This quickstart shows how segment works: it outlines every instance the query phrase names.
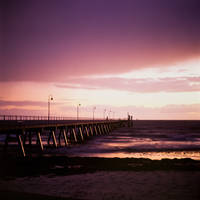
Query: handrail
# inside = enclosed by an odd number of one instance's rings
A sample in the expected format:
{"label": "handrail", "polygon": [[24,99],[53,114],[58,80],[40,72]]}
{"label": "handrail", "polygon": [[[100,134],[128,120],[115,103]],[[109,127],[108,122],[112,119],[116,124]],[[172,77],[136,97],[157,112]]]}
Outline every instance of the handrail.
{"label": "handrail", "polygon": [[[48,119],[48,116],[36,116],[20,115],[0,115],[0,121],[22,121],[33,120],[48,121],[46,120],[53,121],[58,121],[71,120],[75,120],[78,118],[76,117],[70,117],[54,116],[50,116]],[[90,117],[79,117],[79,120],[94,120]],[[95,120],[104,120],[101,118],[95,118]]]}
{"label": "handrail", "polygon": [[[0,120],[12,120],[17,121],[21,120],[19,121],[30,120],[48,120],[48,117],[49,116],[35,116],[19,115],[0,115]],[[53,120],[55,121],[60,120],[64,120],[75,119],[75,117],[65,117],[51,116],[49,119],[49,120]]]}

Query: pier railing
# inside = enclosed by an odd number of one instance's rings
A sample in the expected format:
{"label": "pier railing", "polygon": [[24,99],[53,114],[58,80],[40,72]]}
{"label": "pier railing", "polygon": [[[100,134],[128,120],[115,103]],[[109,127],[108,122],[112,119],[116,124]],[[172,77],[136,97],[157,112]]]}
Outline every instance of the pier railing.
{"label": "pier railing", "polygon": [[[54,121],[62,121],[71,120],[75,120],[78,118],[74,117],[70,117],[54,116],[49,116],[51,117],[45,116],[36,116],[20,115],[0,115],[0,120],[3,121],[9,120],[12,121],[19,121],[36,120],[45,121],[49,120]],[[92,120],[92,118],[86,117],[79,117],[79,120]],[[95,118],[95,120],[104,120],[101,118]]]}

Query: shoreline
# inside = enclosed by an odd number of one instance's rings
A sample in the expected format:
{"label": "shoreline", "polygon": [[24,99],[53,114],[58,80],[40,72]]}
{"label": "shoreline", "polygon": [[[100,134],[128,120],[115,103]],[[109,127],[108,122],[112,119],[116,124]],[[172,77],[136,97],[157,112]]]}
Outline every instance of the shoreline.
{"label": "shoreline", "polygon": [[0,173],[0,179],[10,179],[18,177],[35,176],[51,174],[58,176],[65,176],[69,175],[76,174],[92,173],[100,171],[200,171],[200,160],[193,160],[189,158],[183,159],[171,159],[153,160],[145,158],[111,158],[89,157],[71,157],[61,156],[55,155],[57,156],[44,156],[24,158],[8,157],[1,158]]}

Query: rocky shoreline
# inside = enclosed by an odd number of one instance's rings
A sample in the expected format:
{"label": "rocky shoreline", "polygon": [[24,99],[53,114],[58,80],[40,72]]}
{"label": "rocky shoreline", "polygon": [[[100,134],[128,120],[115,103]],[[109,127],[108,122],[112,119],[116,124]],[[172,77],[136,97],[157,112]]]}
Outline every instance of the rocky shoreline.
{"label": "rocky shoreline", "polygon": [[31,176],[35,176],[49,174],[54,174],[58,176],[75,174],[90,173],[100,171],[147,171],[162,170],[166,171],[170,170],[181,171],[200,171],[200,160],[184,159],[171,159],[153,160],[141,158],[109,158],[87,157],[77,157],[55,156],[41,156],[39,157],[20,158],[16,158],[6,157],[1,159],[0,172],[0,178],[3,179],[9,178]]}

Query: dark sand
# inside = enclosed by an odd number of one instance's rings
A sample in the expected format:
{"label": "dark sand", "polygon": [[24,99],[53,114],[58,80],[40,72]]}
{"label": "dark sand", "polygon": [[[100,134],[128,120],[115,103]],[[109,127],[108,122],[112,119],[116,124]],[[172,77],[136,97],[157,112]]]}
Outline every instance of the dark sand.
{"label": "dark sand", "polygon": [[[12,191],[6,190],[8,191],[0,191],[0,196],[2,200],[9,200],[13,199],[20,200],[74,200],[76,199],[70,198],[69,198],[54,196],[45,195],[30,193],[22,192]],[[77,198],[76,200],[78,200]]]}
{"label": "dark sand", "polygon": [[92,173],[98,171],[151,171],[158,170],[167,171],[171,170],[178,171],[200,171],[200,160],[184,159],[171,159],[153,160],[141,158],[112,158],[78,157],[71,157],[61,156],[55,155],[57,156],[47,156],[20,158],[14,158],[4,157],[1,159],[0,172],[0,178],[3,179],[8,177],[11,178],[19,177],[34,176],[50,174],[54,174],[58,176],[76,174],[88,173]]}
{"label": "dark sand", "polygon": [[49,157],[39,157],[22,159],[2,159],[0,169],[0,191],[2,199],[86,199],[90,200],[113,199],[151,199],[155,200],[166,199],[196,199],[200,199],[200,192],[199,188],[200,178],[200,161],[188,159],[178,159],[168,160],[170,159],[158,160],[142,159],[126,158],[122,159],[118,158],[82,158],[78,157],[70,158],[63,156],[53,156]]}

